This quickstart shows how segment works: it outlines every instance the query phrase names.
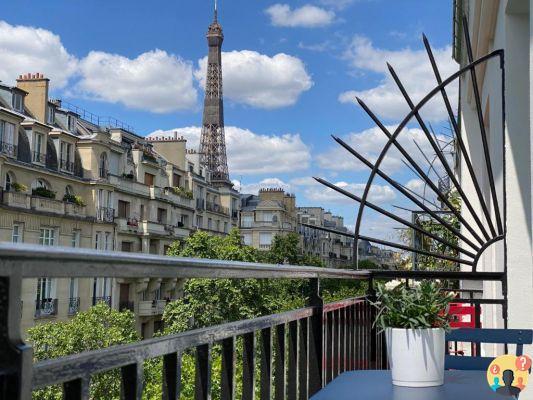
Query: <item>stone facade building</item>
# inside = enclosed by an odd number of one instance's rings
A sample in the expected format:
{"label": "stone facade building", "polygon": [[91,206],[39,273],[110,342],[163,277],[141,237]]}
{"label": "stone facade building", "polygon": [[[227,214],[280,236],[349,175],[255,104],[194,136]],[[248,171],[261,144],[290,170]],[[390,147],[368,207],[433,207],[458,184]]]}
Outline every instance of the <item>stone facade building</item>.
{"label": "stone facade building", "polygon": [[[212,233],[225,234],[237,224],[239,197],[231,187],[216,187],[211,184],[208,171],[203,171],[193,151],[186,150],[186,139],[161,140],[139,136],[127,125],[112,119],[103,119],[61,101],[48,99],[49,80],[40,74],[28,74],[18,78],[15,88],[0,83],[0,181],[2,186],[0,201],[0,241],[124,251],[163,254],[173,241],[186,238],[195,229],[205,229]],[[136,312],[139,331],[145,336],[151,336],[161,325],[161,316],[167,300],[177,297],[179,289],[176,280],[163,281],[150,279],[130,281],[97,277],[93,279],[41,279],[24,281],[22,307],[24,332],[38,321],[65,320],[99,301],[104,301],[116,308],[129,308]]]}

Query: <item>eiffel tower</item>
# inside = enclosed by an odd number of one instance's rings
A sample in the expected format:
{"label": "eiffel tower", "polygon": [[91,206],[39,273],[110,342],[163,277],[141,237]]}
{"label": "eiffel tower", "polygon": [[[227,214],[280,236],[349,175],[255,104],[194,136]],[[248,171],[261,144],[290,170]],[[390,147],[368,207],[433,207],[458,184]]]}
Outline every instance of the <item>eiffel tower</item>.
{"label": "eiffel tower", "polygon": [[209,50],[208,55],[202,130],[201,134],[200,149],[200,159],[201,163],[210,173],[212,183],[217,186],[230,185],[229,175],[227,163],[224,126],[222,79],[221,50],[223,39],[222,28],[217,19],[217,2],[215,0],[214,13],[214,20],[209,26],[207,34],[207,38]]}

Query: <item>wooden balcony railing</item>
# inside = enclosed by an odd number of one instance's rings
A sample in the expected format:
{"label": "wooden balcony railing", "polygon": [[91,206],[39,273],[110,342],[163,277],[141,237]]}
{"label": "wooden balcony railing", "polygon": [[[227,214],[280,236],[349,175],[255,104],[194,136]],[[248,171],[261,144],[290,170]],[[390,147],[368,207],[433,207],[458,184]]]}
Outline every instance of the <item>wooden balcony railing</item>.
{"label": "wooden balcony railing", "polygon": [[[370,289],[367,296],[372,297],[372,280],[403,277],[409,279],[500,280],[503,273],[495,272],[383,271],[365,271],[251,263],[172,257],[82,249],[0,243],[0,292],[4,300],[0,309],[0,345],[3,355],[0,359],[0,398],[29,400],[33,390],[53,385],[62,385],[65,399],[88,399],[90,376],[114,369],[121,369],[121,399],[141,399],[143,380],[142,369],[144,361],[163,356],[163,396],[165,400],[179,398],[181,375],[181,356],[185,351],[195,354],[195,399],[210,399],[211,377],[211,348],[220,344],[222,351],[221,380],[221,399],[233,399],[235,395],[236,357],[236,339],[242,340],[243,347],[240,362],[242,369],[242,399],[254,399],[256,386],[264,399],[275,393],[276,398],[307,399],[342,372],[347,370],[386,368],[384,340],[372,326],[374,311],[366,297],[348,299],[324,305],[319,292],[320,279],[368,280]],[[22,279],[38,277],[63,277],[92,278],[96,276],[137,279],[148,277],[166,279],[208,278],[219,279],[310,279],[307,307],[296,310],[179,333],[33,363],[31,349],[20,337]],[[502,300],[494,299],[462,300],[475,304],[503,304]]]}

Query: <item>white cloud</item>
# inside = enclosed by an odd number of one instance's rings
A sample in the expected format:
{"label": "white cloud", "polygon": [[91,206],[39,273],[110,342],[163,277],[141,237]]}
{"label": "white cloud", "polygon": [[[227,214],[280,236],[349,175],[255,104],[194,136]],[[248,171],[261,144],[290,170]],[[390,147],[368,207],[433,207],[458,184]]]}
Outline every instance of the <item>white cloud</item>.
{"label": "white cloud", "polygon": [[[388,140],[387,136],[377,126],[363,131],[351,133],[342,137],[344,141],[371,162],[375,163],[381,152]],[[316,159],[320,167],[328,170],[347,171],[370,171],[370,169],[363,164],[354,156],[342,147],[336,143],[330,149],[317,155]],[[415,141],[419,145],[426,155],[430,156],[434,153],[424,133],[421,129],[409,128],[402,131],[396,139],[407,152],[419,165],[423,166],[427,165],[426,161],[416,146]],[[382,171],[392,174],[405,170],[405,166],[403,162],[404,158],[392,144],[380,167]],[[392,134],[396,126],[387,126],[388,129]]]}
{"label": "white cloud", "polygon": [[19,74],[40,72],[51,79],[52,88],[63,88],[67,83],[69,79],[76,71],[77,59],[68,53],[61,41],[60,37],[47,30],[26,26],[14,26],[0,20],[0,80],[13,85]]}
{"label": "white cloud", "polygon": [[[282,53],[277,54],[272,57],[253,51],[243,50],[222,53],[224,96],[236,102],[259,108],[270,109],[288,106],[295,104],[301,94],[313,87],[313,82],[306,70],[303,62],[298,58]],[[198,61],[199,68],[195,71],[195,76],[205,88],[207,61],[207,56]]]}
{"label": "white cloud", "polygon": [[[384,75],[378,85],[369,89],[359,90],[349,90],[339,95],[339,101],[343,103],[356,103],[355,96],[359,97],[377,114],[384,118],[396,120],[403,118],[410,110],[387,68],[386,61],[392,65],[406,89],[415,104],[437,85],[425,50],[415,50],[408,48],[400,50],[388,50],[376,48],[368,38],[355,36],[343,55],[357,73],[371,72]],[[458,67],[451,57],[451,47],[447,46],[443,48],[434,48],[433,53],[443,78],[447,77],[456,71]],[[439,121],[448,118],[443,102],[438,96],[424,106],[421,113],[426,119]],[[456,84],[448,85],[447,92],[452,102],[456,103],[458,92]]]}
{"label": "white cloud", "polygon": [[[266,174],[297,171],[309,168],[311,156],[309,148],[301,139],[300,134],[267,135],[255,133],[249,130],[231,126],[225,127],[227,152],[230,174],[234,175]],[[187,147],[197,149],[199,145],[201,127],[187,127],[166,131],[155,131],[148,136],[173,136],[177,130],[179,136],[183,136],[188,140]]]}
{"label": "white cloud", "polygon": [[278,178],[267,178],[258,182],[250,183],[242,182],[242,183],[238,180],[233,180],[234,187],[238,189],[241,193],[250,194],[258,194],[260,189],[269,188],[279,188],[283,189],[287,192],[291,192],[291,185],[285,182]]}
{"label": "white cloud", "polygon": [[[314,185],[314,184],[307,187],[304,191],[305,197],[311,200],[323,203],[327,203],[331,202],[345,204],[357,204],[354,200],[347,197],[330,188],[320,185]],[[393,200],[396,196],[394,191],[390,186],[373,184],[370,190],[368,200],[375,203],[387,203]],[[334,183],[338,187],[361,197],[367,184],[361,183],[350,183],[342,181]]]}
{"label": "white cloud", "polygon": [[292,9],[288,4],[279,4],[279,3],[269,7],[264,11],[269,15],[272,25],[283,27],[304,27],[308,28],[321,27],[329,25],[335,20],[335,13],[313,5],[305,5],[299,8]]}
{"label": "white cloud", "polygon": [[97,100],[115,103],[121,103],[130,108],[146,110],[157,113],[166,113],[193,108],[197,103],[197,92],[193,84],[193,69],[191,64],[178,57],[161,50],[154,50],[142,54],[133,60],[120,55],[94,51],[89,53],[80,63],[81,80],[77,83],[73,91],[75,95],[81,95]]}
{"label": "white cloud", "polygon": [[405,185],[406,188],[420,195],[424,195],[424,188],[426,187],[426,183],[423,180],[416,178],[408,181]]}

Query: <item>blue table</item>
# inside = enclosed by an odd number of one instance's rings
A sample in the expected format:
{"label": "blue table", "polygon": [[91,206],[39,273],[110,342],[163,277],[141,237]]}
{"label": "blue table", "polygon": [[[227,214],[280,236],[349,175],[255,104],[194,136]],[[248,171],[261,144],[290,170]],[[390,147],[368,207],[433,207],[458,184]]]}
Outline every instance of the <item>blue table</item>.
{"label": "blue table", "polygon": [[392,385],[390,371],[378,370],[348,371],[340,375],[314,396],[311,400],[464,400],[485,400],[498,399],[502,400],[514,398],[497,394],[491,390],[486,381],[486,372],[478,371],[461,371],[455,370],[445,371],[444,385],[426,388],[415,388],[401,387]]}

